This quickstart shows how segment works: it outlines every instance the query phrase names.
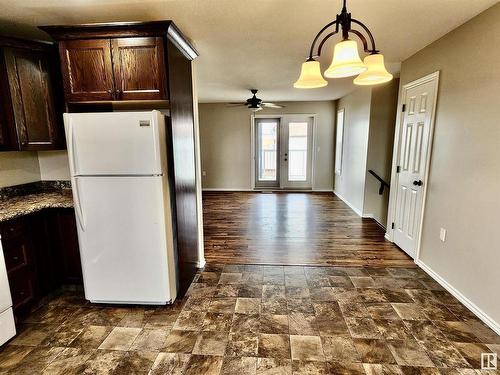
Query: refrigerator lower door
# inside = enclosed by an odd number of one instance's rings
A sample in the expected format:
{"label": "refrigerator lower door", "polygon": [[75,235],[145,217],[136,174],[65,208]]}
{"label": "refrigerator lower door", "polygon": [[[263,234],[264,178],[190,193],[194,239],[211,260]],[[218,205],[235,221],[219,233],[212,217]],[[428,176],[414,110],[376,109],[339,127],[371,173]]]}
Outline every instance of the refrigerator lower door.
{"label": "refrigerator lower door", "polygon": [[86,298],[92,302],[103,303],[166,304],[174,300],[176,296],[176,282],[173,244],[168,219],[171,215],[169,202],[166,198],[167,181],[165,177],[158,176],[142,177],[95,177],[85,176],[72,179],[73,190]]}
{"label": "refrigerator lower door", "polygon": [[6,342],[14,336],[15,336],[16,332],[13,313],[12,308],[8,308],[8,309],[4,311],[0,311],[0,346]]}

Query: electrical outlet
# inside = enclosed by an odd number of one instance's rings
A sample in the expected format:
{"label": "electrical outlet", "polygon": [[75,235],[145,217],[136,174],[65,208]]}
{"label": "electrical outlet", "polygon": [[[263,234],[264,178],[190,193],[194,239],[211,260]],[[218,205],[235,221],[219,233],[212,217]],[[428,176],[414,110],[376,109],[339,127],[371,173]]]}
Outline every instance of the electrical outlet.
{"label": "electrical outlet", "polygon": [[446,229],[444,228],[440,228],[440,235],[439,237],[442,242],[445,242],[446,240]]}
{"label": "electrical outlet", "polygon": [[202,176],[206,176],[206,171],[202,171]]}

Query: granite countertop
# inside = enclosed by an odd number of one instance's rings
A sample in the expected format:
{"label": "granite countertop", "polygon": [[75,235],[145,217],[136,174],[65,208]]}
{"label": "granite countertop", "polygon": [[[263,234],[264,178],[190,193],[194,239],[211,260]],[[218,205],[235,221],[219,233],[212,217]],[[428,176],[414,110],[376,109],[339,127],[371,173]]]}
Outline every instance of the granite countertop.
{"label": "granite countertop", "polygon": [[46,208],[69,208],[73,207],[73,201],[71,191],[70,189],[64,189],[54,192],[44,192],[12,197],[0,200],[0,222],[2,222],[22,216],[37,212]]}

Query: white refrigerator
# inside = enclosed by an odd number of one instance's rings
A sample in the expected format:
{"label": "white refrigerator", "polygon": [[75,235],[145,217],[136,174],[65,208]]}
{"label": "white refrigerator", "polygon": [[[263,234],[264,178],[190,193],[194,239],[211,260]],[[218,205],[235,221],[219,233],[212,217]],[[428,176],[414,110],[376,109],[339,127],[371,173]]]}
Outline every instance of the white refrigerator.
{"label": "white refrigerator", "polygon": [[16,334],[13,312],[12,307],[12,300],[11,298],[9,284],[7,276],[6,267],[0,237],[0,346],[6,342]]}
{"label": "white refrigerator", "polygon": [[73,195],[86,299],[95,303],[141,304],[166,304],[175,301],[177,291],[176,258],[174,239],[173,216],[168,177],[166,119],[160,111],[142,112],[80,113],[64,114],[64,118]]}

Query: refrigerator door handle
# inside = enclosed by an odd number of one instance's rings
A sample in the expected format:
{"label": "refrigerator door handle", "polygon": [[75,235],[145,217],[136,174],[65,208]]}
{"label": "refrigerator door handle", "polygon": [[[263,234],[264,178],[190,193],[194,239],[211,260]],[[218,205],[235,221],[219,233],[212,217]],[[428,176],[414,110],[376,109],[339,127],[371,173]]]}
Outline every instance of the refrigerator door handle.
{"label": "refrigerator door handle", "polygon": [[84,215],[80,201],[80,197],[77,178],[72,177],[73,194],[73,198],[75,207],[75,211],[78,218],[79,225],[82,231],[85,232],[85,226]]}

